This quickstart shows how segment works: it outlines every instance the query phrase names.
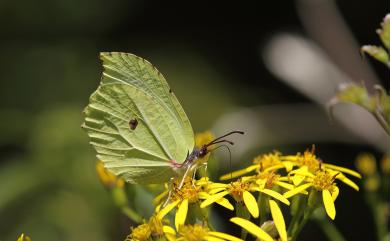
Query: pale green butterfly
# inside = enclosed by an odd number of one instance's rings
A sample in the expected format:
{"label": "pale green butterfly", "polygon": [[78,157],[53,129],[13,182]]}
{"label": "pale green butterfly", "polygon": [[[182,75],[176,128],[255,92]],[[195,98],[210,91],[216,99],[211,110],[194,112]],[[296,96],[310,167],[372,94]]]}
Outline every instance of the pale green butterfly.
{"label": "pale green butterfly", "polygon": [[91,96],[89,105],[85,109],[85,121],[82,126],[87,132],[90,138],[90,142],[97,151],[97,158],[103,161],[106,168],[110,171],[131,183],[147,184],[152,183],[162,183],[179,174],[183,178],[196,169],[199,164],[195,161],[207,154],[211,145],[224,142],[232,144],[232,142],[221,138],[234,133],[244,134],[240,131],[233,131],[212,141],[198,149],[194,147],[194,133],[190,123],[183,109],[161,73],[149,62],[132,54],[116,52],[100,53],[104,69],[99,87]]}

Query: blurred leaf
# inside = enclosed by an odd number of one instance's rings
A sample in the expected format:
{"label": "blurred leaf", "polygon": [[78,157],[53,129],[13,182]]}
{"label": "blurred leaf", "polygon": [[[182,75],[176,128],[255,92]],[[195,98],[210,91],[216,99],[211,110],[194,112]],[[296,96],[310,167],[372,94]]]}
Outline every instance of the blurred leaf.
{"label": "blurred leaf", "polygon": [[361,106],[371,112],[375,111],[375,101],[369,94],[365,86],[352,83],[348,83],[350,84],[341,84],[337,93],[336,94],[336,98],[332,100],[332,102],[343,103],[352,103]]}
{"label": "blurred leaf", "polygon": [[361,51],[368,54],[380,62],[384,64],[389,68],[390,68],[390,64],[388,51],[390,50],[390,14],[387,14],[383,20],[384,21],[380,24],[382,28],[377,30],[377,32],[383,44],[387,49],[387,50],[380,46],[370,45],[364,45],[361,49]]}
{"label": "blurred leaf", "polygon": [[330,111],[332,111],[333,106],[339,103],[350,103],[355,104],[364,108],[373,115],[387,133],[390,135],[390,97],[385,90],[381,86],[377,85],[374,87],[377,91],[375,95],[370,95],[367,90],[363,85],[354,84],[345,84],[341,85],[339,90],[336,95],[329,103]]}
{"label": "blurred leaf", "polygon": [[389,57],[387,52],[383,47],[372,45],[364,45],[361,49],[361,51],[368,54],[380,62],[387,64],[389,63]]}
{"label": "blurred leaf", "polygon": [[[21,199],[26,195],[33,192],[37,189],[41,189],[51,181],[48,175],[43,171],[38,169],[40,168],[35,165],[27,165],[23,163],[11,163],[13,164],[6,165],[0,168],[0,213],[9,205],[17,200]],[[2,221],[0,217],[0,223]]]}
{"label": "blurred leaf", "polygon": [[382,42],[385,47],[389,50],[390,50],[390,14],[387,14],[384,18],[382,24],[381,22],[381,26],[382,28],[377,30],[378,35],[379,35]]}

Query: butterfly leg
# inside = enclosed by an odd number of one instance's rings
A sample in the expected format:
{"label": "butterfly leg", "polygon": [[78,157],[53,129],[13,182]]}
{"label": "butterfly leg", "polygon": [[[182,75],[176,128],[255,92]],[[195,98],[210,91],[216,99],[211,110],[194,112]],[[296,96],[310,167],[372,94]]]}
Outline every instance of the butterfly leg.
{"label": "butterfly leg", "polygon": [[188,166],[183,176],[179,186],[178,188],[181,189],[184,184],[185,180],[188,175],[190,171],[191,168],[192,170],[192,165],[188,165]]}
{"label": "butterfly leg", "polygon": [[173,188],[173,184],[174,178],[172,178],[174,177],[170,178],[169,185],[169,190],[167,198],[164,203],[162,207],[165,207],[169,202],[172,196]]}

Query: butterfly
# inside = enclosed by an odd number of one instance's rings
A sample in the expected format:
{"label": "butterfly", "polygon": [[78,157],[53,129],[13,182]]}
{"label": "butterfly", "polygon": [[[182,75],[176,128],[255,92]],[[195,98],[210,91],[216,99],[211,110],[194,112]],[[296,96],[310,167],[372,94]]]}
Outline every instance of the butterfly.
{"label": "butterfly", "polygon": [[232,131],[204,145],[200,148],[195,148],[194,133],[189,120],[181,105],[161,73],[150,63],[144,59],[132,54],[117,52],[104,52],[99,55],[103,63],[103,71],[100,85],[90,97],[88,106],[84,110],[85,120],[82,126],[90,138],[90,143],[96,150],[98,159],[103,161],[106,168],[113,173],[124,178],[128,183],[140,184],[163,183],[176,176],[186,177],[200,165],[196,161],[209,153],[212,145],[225,142],[231,144],[233,143],[222,138],[235,133],[243,134],[243,131]]}

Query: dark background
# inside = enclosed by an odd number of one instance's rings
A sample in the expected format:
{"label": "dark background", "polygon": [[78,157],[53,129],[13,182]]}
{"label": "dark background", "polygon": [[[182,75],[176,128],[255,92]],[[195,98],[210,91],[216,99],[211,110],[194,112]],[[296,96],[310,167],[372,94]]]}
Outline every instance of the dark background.
{"label": "dark background", "polygon": [[[313,104],[312,100],[274,76],[267,68],[262,57],[263,48],[275,34],[282,32],[297,34],[318,41],[304,27],[295,1],[273,1],[211,2],[192,1],[188,2],[162,1],[43,0],[39,1],[0,1],[0,188],[0,240],[15,240],[20,233],[25,232],[35,240],[122,240],[129,231],[128,223],[115,207],[94,173],[95,157],[86,137],[80,128],[82,121],[82,109],[87,105],[89,95],[96,89],[102,72],[97,54],[102,51],[115,51],[130,52],[149,60],[164,74],[184,107],[196,132],[212,128],[218,118],[223,118],[224,114],[242,108],[275,105]],[[375,32],[390,7],[387,1],[345,1],[336,1],[340,13],[359,45],[369,43],[380,44]],[[248,162],[255,154],[276,149],[294,152],[303,150],[314,142],[319,154],[324,160],[343,161],[342,166],[353,167],[353,161],[358,153],[368,151],[381,158],[382,153],[378,148],[360,140],[350,143],[318,139],[310,142],[289,140],[287,144],[270,143],[266,146],[254,147],[245,156]],[[335,223],[348,240],[371,240],[375,238],[374,228],[370,214],[362,198],[362,194],[343,186],[336,206],[338,211]],[[301,240],[327,240],[315,223],[310,223],[303,232]],[[383,85],[388,86],[389,71],[383,66],[370,60],[357,59],[365,64],[371,63]],[[344,70],[353,80],[360,81],[365,78],[350,70]],[[329,57],[338,65],[338,57],[329,53]],[[281,128],[272,125],[267,128]],[[285,131],[290,131],[287,124]]]}

